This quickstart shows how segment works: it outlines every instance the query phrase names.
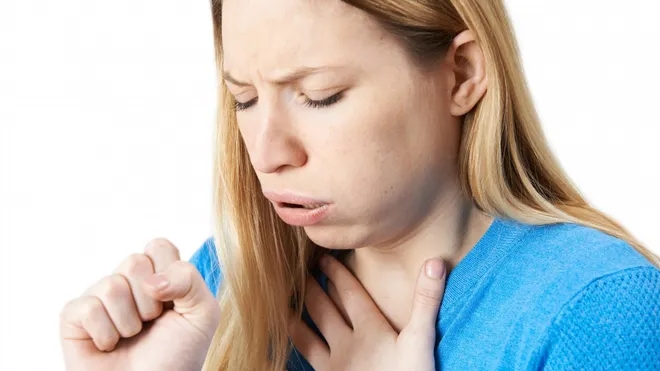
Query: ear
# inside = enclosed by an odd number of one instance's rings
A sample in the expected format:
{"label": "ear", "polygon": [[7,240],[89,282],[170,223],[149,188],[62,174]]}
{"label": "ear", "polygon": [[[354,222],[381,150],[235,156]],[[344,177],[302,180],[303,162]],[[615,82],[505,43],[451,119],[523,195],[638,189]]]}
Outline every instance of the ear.
{"label": "ear", "polygon": [[461,33],[455,37],[446,54],[446,60],[452,72],[453,80],[451,95],[450,112],[453,116],[462,116],[470,112],[484,95],[487,89],[487,78],[485,70],[485,58],[481,49],[477,43],[472,32],[468,30]]}

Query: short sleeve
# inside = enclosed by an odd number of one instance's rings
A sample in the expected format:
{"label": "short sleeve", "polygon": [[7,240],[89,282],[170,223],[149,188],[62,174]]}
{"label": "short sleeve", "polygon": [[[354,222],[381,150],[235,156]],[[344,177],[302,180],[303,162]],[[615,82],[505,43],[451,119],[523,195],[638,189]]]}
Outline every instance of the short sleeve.
{"label": "short sleeve", "polygon": [[190,263],[194,265],[203,277],[210,291],[216,296],[222,280],[222,275],[218,260],[217,252],[213,237],[209,237],[197,251],[193,255],[190,259]]}
{"label": "short sleeve", "polygon": [[660,370],[660,271],[654,267],[647,266],[627,269],[598,279],[591,283],[563,307],[550,328],[540,369],[547,370]]}

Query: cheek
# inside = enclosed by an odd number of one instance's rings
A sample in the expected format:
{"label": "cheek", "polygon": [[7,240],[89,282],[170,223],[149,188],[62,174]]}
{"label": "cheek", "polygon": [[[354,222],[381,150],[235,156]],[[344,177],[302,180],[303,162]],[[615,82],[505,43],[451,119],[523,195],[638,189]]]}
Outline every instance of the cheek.
{"label": "cheek", "polygon": [[381,104],[364,107],[360,110],[353,110],[353,115],[329,136],[332,140],[323,160],[329,167],[334,190],[341,191],[342,198],[353,215],[371,213],[373,218],[388,212],[392,208],[406,209],[410,213],[417,212],[422,204],[437,196],[443,182],[452,174],[457,162],[460,126],[443,117],[440,106],[428,104],[428,97],[409,99],[403,102],[398,99],[380,99]]}
{"label": "cheek", "polygon": [[318,158],[328,172],[330,181],[336,184],[334,191],[342,191],[342,196],[352,201],[354,205],[383,201],[395,196],[399,189],[409,187],[409,182],[414,182],[416,177],[413,173],[420,167],[426,167],[425,162],[435,157],[429,152],[437,151],[437,146],[429,139],[429,133],[422,127],[427,124],[420,122],[421,117],[415,116],[414,110],[408,109],[403,104],[395,104],[386,100],[380,100],[381,104],[351,109],[351,115],[327,132],[323,144],[313,146],[315,152],[310,158]]}
{"label": "cheek", "polygon": [[244,118],[242,116],[237,126],[238,140],[242,141],[247,151],[248,155],[251,159],[257,150],[260,135],[259,128],[257,124],[253,118]]}
{"label": "cheek", "polygon": [[315,159],[328,171],[331,178],[356,186],[378,182],[386,173],[383,169],[396,165],[393,161],[406,163],[405,142],[400,140],[405,134],[405,128],[400,119],[402,113],[395,109],[357,104],[347,104],[338,114],[336,118],[326,125],[321,124],[324,129],[319,131],[315,131],[313,144],[308,146],[310,154],[310,159]]}

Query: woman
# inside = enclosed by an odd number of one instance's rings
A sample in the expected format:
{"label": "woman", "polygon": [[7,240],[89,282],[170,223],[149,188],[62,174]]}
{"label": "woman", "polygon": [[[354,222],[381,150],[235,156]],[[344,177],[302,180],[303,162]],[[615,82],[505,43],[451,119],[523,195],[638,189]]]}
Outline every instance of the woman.
{"label": "woman", "polygon": [[[221,79],[216,172],[217,233],[195,255],[190,263],[181,262],[173,245],[158,239],[142,254],[127,258],[114,275],[101,281],[63,310],[62,323],[65,357],[70,369],[199,369],[204,358],[206,370],[307,370],[556,369],[579,368],[652,369],[660,366],[660,274],[658,259],[611,219],[589,206],[556,163],[544,138],[524,80],[510,24],[501,0],[388,1],[384,0],[307,1],[295,0],[212,1],[217,60]],[[427,301],[413,301],[415,287]],[[216,306],[211,292],[219,294],[220,308]]]}

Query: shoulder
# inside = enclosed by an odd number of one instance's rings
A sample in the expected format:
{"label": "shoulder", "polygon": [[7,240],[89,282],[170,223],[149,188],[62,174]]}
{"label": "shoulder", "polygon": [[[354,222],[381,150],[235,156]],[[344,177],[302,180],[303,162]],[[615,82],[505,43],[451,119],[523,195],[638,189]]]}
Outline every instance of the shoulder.
{"label": "shoulder", "polygon": [[[595,229],[574,224],[556,224],[544,226],[532,226],[498,267],[510,276],[515,275],[519,285],[524,286],[528,289],[538,289],[537,293],[543,296],[539,299],[548,299],[560,306],[591,283],[604,277],[638,267],[654,268],[653,264],[626,242]],[[553,290],[547,290],[550,285]]]}
{"label": "shoulder", "polygon": [[595,369],[649,369],[660,366],[660,270],[626,242],[595,229],[574,224],[556,224],[544,226],[532,226],[499,267],[506,278],[515,277],[516,292],[525,293],[527,313],[535,319],[525,317],[526,323],[533,322],[544,329],[536,346],[537,362],[546,370],[579,368]]}
{"label": "shoulder", "polygon": [[543,369],[552,370],[561,370],[571,368],[627,369],[650,370],[660,368],[660,270],[650,266],[641,266],[622,270],[595,279],[581,290],[569,301],[565,303],[552,322],[541,350],[540,362]]}
{"label": "shoulder", "polygon": [[618,270],[636,266],[650,266],[651,264],[647,259],[626,242],[596,229],[576,224],[566,223],[542,226],[533,226],[524,239],[524,243],[529,249],[524,246],[518,251],[522,259],[526,259],[532,262],[539,259],[546,259],[545,265],[555,264],[567,269],[574,267],[583,270],[594,270],[605,273],[611,270]]}
{"label": "shoulder", "polygon": [[219,263],[215,242],[213,237],[209,237],[204,242],[196,251],[190,259],[190,263],[194,265],[203,277],[209,289],[216,295],[218,291],[222,278],[222,274]]}

